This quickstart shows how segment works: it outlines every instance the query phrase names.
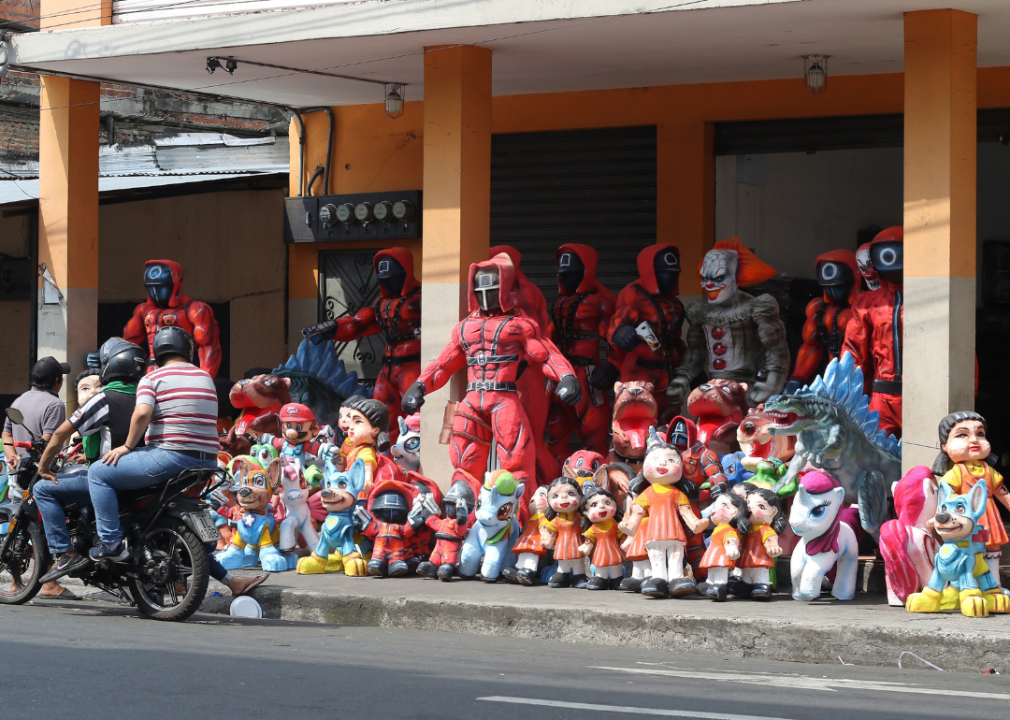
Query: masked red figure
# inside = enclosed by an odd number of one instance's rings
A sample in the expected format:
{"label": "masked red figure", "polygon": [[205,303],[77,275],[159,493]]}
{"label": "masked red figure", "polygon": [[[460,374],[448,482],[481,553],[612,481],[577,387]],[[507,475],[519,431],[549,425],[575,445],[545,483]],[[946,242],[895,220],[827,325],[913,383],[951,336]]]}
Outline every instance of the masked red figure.
{"label": "masked red figure", "polygon": [[145,263],[144,283],[148,293],[148,301],[137,306],[132,317],[124,328],[123,338],[142,347],[146,339],[150,356],[149,368],[155,367],[151,346],[154,336],[163,326],[180,326],[192,336],[198,350],[199,367],[215,378],[218,374],[222,357],[218,326],[209,305],[182,295],[183,267],[172,260],[150,260]]}
{"label": "masked red figure", "polygon": [[552,310],[551,338],[574,369],[582,390],[582,399],[574,408],[556,400],[552,401],[547,422],[547,443],[552,454],[560,464],[570,455],[569,441],[574,433],[580,438],[582,447],[604,456],[608,451],[608,435],[611,423],[611,408],[606,394],[589,386],[588,376],[601,362],[599,356],[600,340],[607,337],[616,301],[615,296],[596,279],[598,256],[595,249],[582,244],[564,244],[556,252],[559,295]]}
{"label": "masked red figure", "polygon": [[389,435],[391,442],[395,443],[399,428],[397,418],[401,415],[400,404],[404,393],[416,380],[420,372],[420,339],[418,334],[421,324],[421,288],[413,273],[413,256],[407,248],[394,247],[378,251],[373,260],[373,268],[379,283],[380,296],[372,305],[363,308],[353,315],[339,318],[302,329],[302,335],[316,343],[331,339],[336,342],[349,342],[364,337],[382,334],[386,343],[381,369],[376,380],[373,397],[388,406],[390,417]]}
{"label": "masked red figure", "polygon": [[785,387],[785,392],[792,392],[799,389],[821,371],[829,360],[839,357],[845,337],[846,327],[851,315],[851,307],[859,293],[859,271],[855,254],[848,250],[836,250],[818,256],[815,265],[818,283],[823,289],[823,297],[811,299],[806,308],[806,320],[802,330],[803,344],[797,354],[793,373]]}
{"label": "masked red figure", "polygon": [[[543,372],[538,365],[532,364],[522,372],[517,380],[519,398],[527,412],[533,435],[536,458],[537,479],[542,484],[551,482],[560,472],[555,456],[548,448],[544,440],[550,402],[550,390]],[[515,307],[535,321],[544,336],[549,338],[549,317],[543,292],[527,278],[520,269],[521,253],[507,244],[491,247],[488,256],[492,258],[501,253],[507,254],[512,261],[515,275],[512,294]]]}
{"label": "masked red figure", "polygon": [[858,366],[863,369],[866,393],[872,395],[868,407],[880,414],[880,427],[900,438],[902,423],[902,396],[903,268],[903,227],[896,226],[880,232],[870,244],[870,261],[878,276],[879,289],[859,295],[851,308],[851,317],[846,326],[842,353],[849,352]]}
{"label": "masked red figure", "polygon": [[468,369],[467,393],[458,406],[453,424],[449,450],[451,462],[456,469],[451,481],[483,476],[491,446],[494,441],[500,466],[525,485],[525,504],[529,502],[535,488],[535,448],[527,412],[518,396],[516,378],[521,362],[542,366],[545,375],[557,383],[556,395],[563,401],[573,405],[581,399],[580,385],[571,366],[553,343],[542,334],[537,324],[515,307],[514,300],[514,266],[507,254],[502,253],[487,261],[470,265],[468,288],[470,314],[454,328],[450,342],[435,361],[428,365],[415,384],[405,394],[402,406],[404,414],[414,414],[423,403],[425,394],[443,387],[457,370]]}
{"label": "masked red figure", "polygon": [[643,249],[638,256],[639,279],[625,287],[618,295],[616,307],[610,326],[608,340],[611,347],[609,358],[612,368],[603,368],[591,378],[596,388],[613,384],[616,366],[621,382],[638,381],[651,382],[657,391],[657,400],[660,404],[659,421],[665,424],[678,408],[668,407],[663,391],[668,385],[673,372],[680,363],[685,346],[681,336],[685,315],[684,307],[678,297],[681,266],[679,248],[670,244],[656,244]]}

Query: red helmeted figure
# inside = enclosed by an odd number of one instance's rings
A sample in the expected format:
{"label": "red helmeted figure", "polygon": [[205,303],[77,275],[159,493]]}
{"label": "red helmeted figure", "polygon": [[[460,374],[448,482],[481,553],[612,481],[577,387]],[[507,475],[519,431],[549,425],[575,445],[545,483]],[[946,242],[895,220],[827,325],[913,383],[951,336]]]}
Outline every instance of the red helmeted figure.
{"label": "red helmeted figure", "polygon": [[581,386],[582,399],[574,408],[556,400],[551,402],[547,423],[547,444],[552,454],[560,464],[570,455],[569,440],[574,433],[580,438],[582,447],[604,456],[608,451],[608,435],[611,422],[611,408],[607,395],[589,386],[588,375],[600,364],[600,340],[607,337],[616,301],[614,294],[595,278],[598,259],[597,250],[582,244],[564,244],[556,252],[559,294],[553,308],[550,329],[551,338],[574,369]]}
{"label": "red helmeted figure", "polygon": [[382,334],[386,343],[381,369],[375,383],[373,397],[388,406],[390,416],[389,437],[395,443],[398,432],[397,418],[401,415],[400,404],[404,393],[416,380],[420,373],[420,339],[418,334],[421,324],[421,288],[413,273],[413,256],[407,248],[393,247],[378,251],[373,260],[373,267],[379,282],[380,296],[372,305],[363,308],[351,316],[342,317],[302,329],[302,334],[314,342],[330,339],[336,342],[348,342],[364,337]]}
{"label": "red helmeted figure", "polygon": [[903,227],[896,226],[880,232],[870,244],[870,260],[878,275],[880,287],[876,290],[861,294],[851,306],[852,315],[847,324],[842,352],[849,352],[858,366],[863,370],[866,394],[871,394],[869,408],[880,414],[880,427],[900,438],[902,423],[902,395],[903,269]]}
{"label": "red helmeted figure", "polygon": [[806,308],[806,320],[802,330],[803,344],[797,354],[793,373],[786,385],[786,392],[797,390],[816,376],[830,360],[840,356],[845,337],[847,323],[852,314],[851,307],[859,293],[859,272],[855,254],[848,250],[835,250],[818,256],[815,265],[818,283],[823,289],[823,297],[811,299]]}
{"label": "red helmeted figure", "polygon": [[193,337],[198,353],[199,367],[213,377],[217,377],[222,357],[218,326],[210,306],[182,294],[183,270],[182,265],[170,260],[150,260],[145,263],[144,283],[148,293],[148,301],[137,305],[122,334],[125,340],[143,347],[147,341],[150,357],[149,368],[155,367],[151,344],[157,331],[166,326],[180,326]]}
{"label": "red helmeted figure", "polygon": [[470,314],[454,328],[451,339],[438,358],[430,364],[404,396],[402,410],[411,415],[423,404],[425,394],[443,387],[455,372],[466,367],[468,371],[467,393],[458,406],[453,424],[449,450],[451,462],[456,469],[451,481],[483,476],[491,446],[494,441],[500,465],[526,486],[525,495],[527,504],[535,488],[535,452],[531,426],[526,410],[518,397],[516,379],[521,361],[541,366],[545,375],[557,383],[556,394],[565,402],[576,404],[581,396],[579,383],[571,366],[553,343],[543,335],[535,322],[517,309],[514,303],[514,269],[511,259],[503,253],[486,262],[471,264],[468,285]]}
{"label": "red helmeted figure", "polygon": [[[657,400],[660,405],[659,421],[664,424],[679,408],[666,407],[667,401],[663,392],[680,362],[685,346],[681,336],[685,315],[684,307],[678,297],[681,266],[679,248],[670,244],[656,244],[643,249],[638,256],[639,279],[623,288],[617,297],[616,308],[610,325],[608,340],[611,346],[609,362],[618,369],[621,382],[638,381],[651,382],[657,391]],[[593,377],[593,385],[600,387],[612,384],[614,371],[610,368]]]}

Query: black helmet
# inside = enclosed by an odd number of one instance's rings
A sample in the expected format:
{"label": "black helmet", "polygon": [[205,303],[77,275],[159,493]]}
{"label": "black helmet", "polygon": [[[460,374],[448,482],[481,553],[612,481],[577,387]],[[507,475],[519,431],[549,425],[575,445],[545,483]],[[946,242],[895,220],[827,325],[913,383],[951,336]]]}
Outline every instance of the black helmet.
{"label": "black helmet", "polygon": [[152,353],[159,368],[162,364],[162,358],[167,355],[179,355],[186,358],[187,362],[192,362],[194,353],[194,342],[189,333],[177,326],[167,326],[162,328],[155,334],[152,345]]}
{"label": "black helmet", "polygon": [[470,509],[474,508],[476,500],[472,487],[464,480],[455,480],[444,497],[443,504],[451,504],[455,506],[456,501],[461,498],[464,499]]}
{"label": "black helmet", "polygon": [[100,380],[103,385],[113,380],[121,380],[131,382],[138,382],[146,372],[147,360],[143,351],[138,345],[126,341],[121,338],[112,338],[118,342],[104,344],[100,352],[102,357],[102,366],[100,372]]}

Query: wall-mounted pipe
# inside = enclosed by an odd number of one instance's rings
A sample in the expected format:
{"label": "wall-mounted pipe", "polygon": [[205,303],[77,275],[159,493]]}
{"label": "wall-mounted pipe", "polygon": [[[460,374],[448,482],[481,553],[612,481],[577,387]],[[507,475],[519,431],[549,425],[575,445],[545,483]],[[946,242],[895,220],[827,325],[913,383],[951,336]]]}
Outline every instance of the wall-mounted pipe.
{"label": "wall-mounted pipe", "polygon": [[[319,177],[320,175],[324,174],[325,170],[324,166],[321,165],[316,167],[309,179],[305,191],[305,196],[312,196],[312,188],[315,182]],[[323,194],[326,194],[325,189]]]}
{"label": "wall-mounted pipe", "polygon": [[[323,191],[322,194],[326,195],[331,193],[330,171],[335,133],[335,118],[331,109],[327,107],[315,107],[297,111],[304,115],[317,112],[325,112],[328,117],[328,131],[327,150],[323,165],[324,171]],[[311,180],[310,186],[305,189],[305,196],[311,195]],[[302,196],[300,192],[298,196]]]}

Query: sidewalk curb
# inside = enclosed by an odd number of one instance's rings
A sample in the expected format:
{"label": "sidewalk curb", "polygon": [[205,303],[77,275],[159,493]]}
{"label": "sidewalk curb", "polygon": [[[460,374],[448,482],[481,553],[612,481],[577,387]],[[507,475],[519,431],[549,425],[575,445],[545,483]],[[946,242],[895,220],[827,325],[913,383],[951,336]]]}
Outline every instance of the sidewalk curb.
{"label": "sidewalk curb", "polygon": [[[677,614],[677,600],[653,601],[657,610],[630,612],[553,606],[540,603],[524,604],[368,596],[345,593],[325,593],[265,586],[252,593],[263,608],[264,618],[329,624],[380,627],[619,646],[757,659],[834,664],[842,661],[859,665],[896,667],[900,653],[910,650],[946,670],[977,672],[993,667],[1002,673],[1010,672],[1010,636],[1000,618],[980,619],[978,631],[938,631],[757,618]],[[202,611],[228,614],[231,597],[210,597],[203,603]],[[920,662],[906,656],[905,667],[918,667]],[[744,603],[733,603],[736,614],[747,609]],[[831,617],[831,607],[823,608],[826,619]]]}

